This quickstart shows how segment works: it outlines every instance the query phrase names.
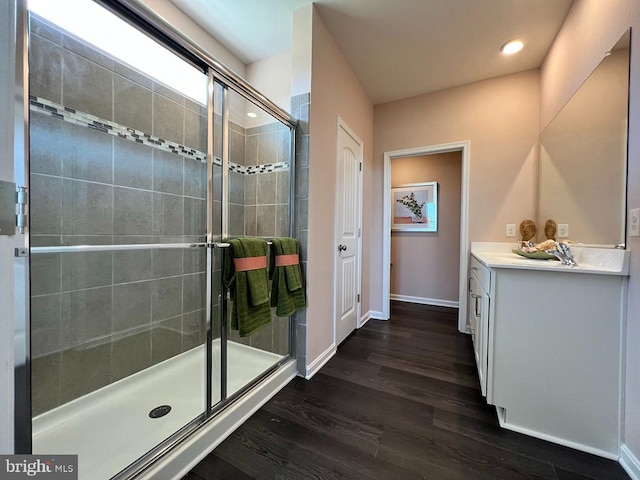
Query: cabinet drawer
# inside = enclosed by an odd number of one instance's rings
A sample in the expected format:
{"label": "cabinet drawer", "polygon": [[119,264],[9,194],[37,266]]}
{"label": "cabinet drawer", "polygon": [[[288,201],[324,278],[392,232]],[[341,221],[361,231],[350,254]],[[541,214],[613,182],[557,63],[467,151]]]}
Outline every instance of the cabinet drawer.
{"label": "cabinet drawer", "polygon": [[481,287],[484,292],[489,293],[491,285],[491,272],[489,268],[484,265],[472,255],[470,265],[470,274],[476,277]]}

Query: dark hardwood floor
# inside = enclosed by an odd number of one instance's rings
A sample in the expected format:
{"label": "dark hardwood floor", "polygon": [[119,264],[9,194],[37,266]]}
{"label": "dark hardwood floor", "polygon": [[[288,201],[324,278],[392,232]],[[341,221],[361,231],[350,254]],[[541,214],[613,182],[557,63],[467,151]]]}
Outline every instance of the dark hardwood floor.
{"label": "dark hardwood floor", "polygon": [[184,480],[255,479],[432,479],[436,480],[515,479],[547,479],[564,480],[629,478],[618,463],[499,428],[494,408],[487,405],[480,393],[470,337],[456,331],[457,310],[393,302],[391,320],[387,322],[371,320],[342,344],[334,358],[309,381],[297,377],[189,473]]}

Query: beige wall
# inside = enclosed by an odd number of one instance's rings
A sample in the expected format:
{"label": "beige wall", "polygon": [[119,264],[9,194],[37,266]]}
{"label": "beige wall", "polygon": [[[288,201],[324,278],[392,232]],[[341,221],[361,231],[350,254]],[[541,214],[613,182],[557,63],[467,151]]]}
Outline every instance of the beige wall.
{"label": "beige wall", "polygon": [[[287,50],[248,65],[246,69],[246,79],[251,85],[277,105],[285,110],[289,112],[291,108],[292,54],[291,50]],[[251,109],[259,115],[255,118],[246,117],[245,126],[248,128],[273,122],[273,118],[271,116],[257,112],[255,108]]]}
{"label": "beige wall", "polygon": [[309,93],[311,88],[312,62],[312,36],[313,14],[313,4],[308,4],[294,11],[292,22],[292,63],[291,96]]}
{"label": "beige wall", "polygon": [[[633,27],[631,51],[629,141],[627,202],[629,208],[640,208],[640,34],[640,7],[637,0],[576,0],[541,70],[541,127],[545,126],[582,83],[603,57],[605,52],[616,42],[629,27]],[[625,412],[623,442],[636,458],[640,460],[640,367],[640,279],[640,237],[628,237],[627,246],[631,251],[628,308],[625,337],[626,341]]]}
{"label": "beige wall", "polygon": [[411,157],[396,158],[391,160],[391,186],[432,181],[438,182],[438,232],[391,232],[391,276],[390,293],[396,295],[414,297],[416,301],[434,301],[440,303],[458,302],[459,292],[461,180],[462,181],[462,155],[460,151]]}
{"label": "beige wall", "polygon": [[189,38],[196,44],[214,58],[240,76],[244,78],[246,74],[246,67],[244,63],[236,57],[225,47],[187,16],[169,0],[138,0],[164,19],[178,30]]}
{"label": "beige wall", "polygon": [[540,116],[541,130],[548,124],[599,63],[606,53],[618,40],[628,28],[638,21],[639,9],[637,0],[576,0],[569,13],[541,68],[541,112]]}
{"label": "beige wall", "polygon": [[536,149],[539,118],[539,72],[535,70],[506,76],[386,104],[375,106],[373,169],[371,240],[371,311],[382,311],[382,269],[383,153],[389,151],[428,146],[470,140],[469,181],[469,241],[511,241],[505,237],[506,224],[519,222],[534,215]]}
{"label": "beige wall", "polygon": [[[313,8],[312,27],[312,67],[310,113],[309,176],[309,214],[308,277],[307,344],[307,367],[334,343],[334,279],[335,267],[334,256],[336,249],[334,221],[336,192],[336,148],[338,115],[350,127],[364,144],[364,184],[363,255],[362,310],[365,314],[369,309],[369,273],[368,268],[370,229],[370,179],[372,160],[373,106],[319,15]],[[294,71],[303,76],[294,62]]]}

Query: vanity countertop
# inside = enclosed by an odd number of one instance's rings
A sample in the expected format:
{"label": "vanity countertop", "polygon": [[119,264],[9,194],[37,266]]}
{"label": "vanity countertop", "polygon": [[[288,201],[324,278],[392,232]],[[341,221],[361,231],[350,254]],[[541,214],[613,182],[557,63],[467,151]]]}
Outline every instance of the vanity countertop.
{"label": "vanity countertop", "polygon": [[629,276],[629,251],[620,249],[574,246],[569,246],[578,266],[567,266],[556,260],[541,260],[525,258],[511,251],[517,246],[513,243],[483,242],[472,242],[471,249],[471,254],[487,267],[549,271],[555,271],[565,273],[597,274]]}

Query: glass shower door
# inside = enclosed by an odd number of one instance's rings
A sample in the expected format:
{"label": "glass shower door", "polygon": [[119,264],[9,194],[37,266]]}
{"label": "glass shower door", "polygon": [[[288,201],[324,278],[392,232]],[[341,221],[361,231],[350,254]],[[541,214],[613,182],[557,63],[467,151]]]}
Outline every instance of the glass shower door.
{"label": "glass shower door", "polygon": [[[79,454],[80,479],[124,478],[137,472],[165,448],[189,434],[291,357],[291,320],[269,313],[268,322],[247,335],[240,335],[228,318],[234,306],[222,279],[230,237],[256,237],[267,241],[291,234],[292,120],[268,102],[262,103],[275,117],[245,98],[261,101],[261,96],[239,82],[232,88],[214,80],[219,73],[204,74],[207,65],[191,57],[200,70],[145,35],[124,40],[125,52],[109,50],[136,29],[90,0],[76,0],[73,13],[64,12],[64,3],[31,0],[32,10],[29,41],[30,125],[29,229],[31,296],[30,300],[32,452]],[[106,44],[92,37],[91,26],[108,25]],[[136,62],[143,57],[162,67],[158,70]]]}
{"label": "glass shower door", "polygon": [[[206,267],[215,262],[207,248],[207,110],[205,106],[208,77],[156,43],[193,79],[186,90],[86,41],[50,20],[32,15],[30,38],[30,177],[31,345],[33,453],[78,453],[81,478],[95,480],[110,478],[205,413],[206,328],[209,311],[207,288],[217,288]],[[87,24],[116,20],[123,33],[134,28],[104,10],[96,17],[82,17]],[[221,393],[213,391],[212,404],[219,402]]]}
{"label": "glass shower door", "polygon": [[[220,148],[221,158],[216,160],[221,166],[221,185],[223,193],[223,239],[234,238],[260,238],[269,243],[267,252],[271,247],[271,240],[276,237],[289,237],[291,231],[290,216],[291,184],[290,180],[292,129],[255,104],[221,83],[216,83],[216,98],[221,116],[221,127],[215,131],[222,140]],[[226,362],[223,367],[226,372],[226,396],[232,397],[264,375],[289,356],[291,349],[291,332],[290,317],[277,317],[273,308],[266,307],[266,316],[271,319],[251,332],[241,332],[237,324],[243,318],[232,319],[234,303],[244,300],[227,295],[224,311],[223,338]]]}

